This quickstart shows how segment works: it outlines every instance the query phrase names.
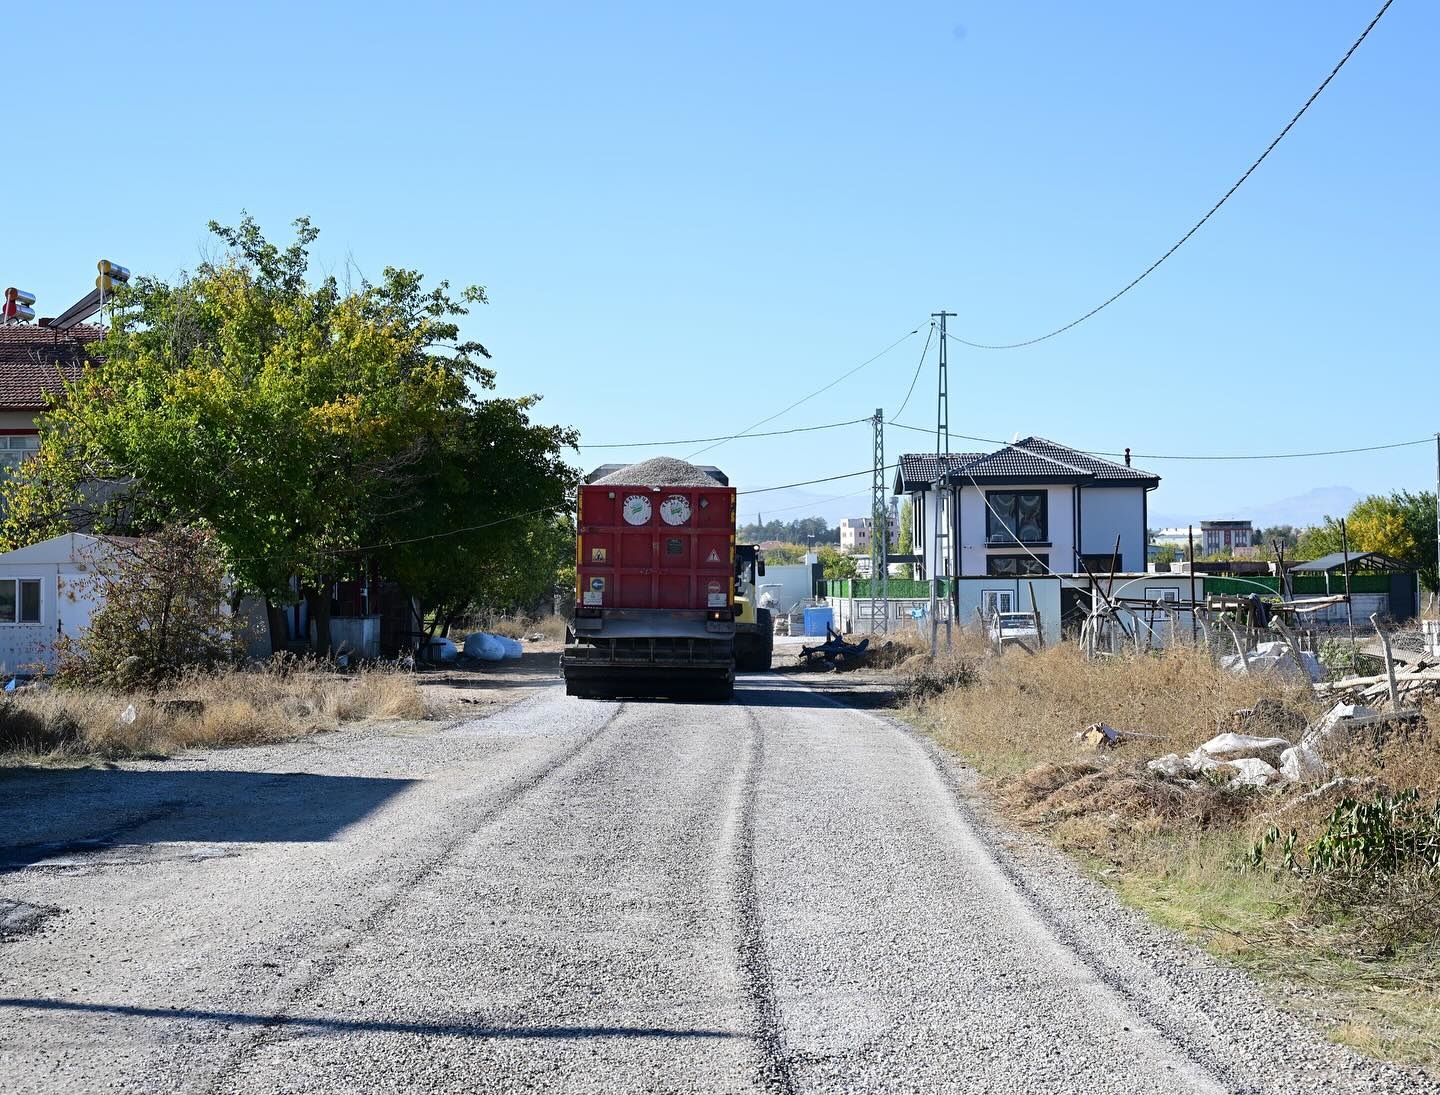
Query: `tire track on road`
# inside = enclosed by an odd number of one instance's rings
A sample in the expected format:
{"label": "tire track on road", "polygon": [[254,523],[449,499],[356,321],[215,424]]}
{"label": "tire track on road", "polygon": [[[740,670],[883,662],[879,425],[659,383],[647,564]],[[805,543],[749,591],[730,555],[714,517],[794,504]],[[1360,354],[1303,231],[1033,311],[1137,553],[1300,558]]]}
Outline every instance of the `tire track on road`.
{"label": "tire track on road", "polygon": [[[378,902],[351,930],[359,937],[372,933],[402,904],[408,893],[438,871],[451,857],[458,848],[492,825],[533,791],[562,771],[585,752],[614,725],[629,705],[617,704],[600,725],[582,736],[567,748],[517,779],[471,821],[420,861],[407,873],[393,881],[389,895]],[[249,1058],[282,1035],[291,1022],[290,1012],[315,993],[343,964],[346,954],[338,952],[316,960],[310,974],[289,989],[290,1001],[284,1007],[274,1010],[253,1036],[245,1040],[208,1080],[203,1089],[213,1093],[228,1091],[231,1080]]]}
{"label": "tire track on road", "polygon": [[737,796],[732,864],[732,897],[736,922],[738,961],[741,977],[753,1012],[755,1024],[754,1039],[760,1054],[759,1079],[763,1090],[779,1095],[793,1095],[796,1089],[781,1023],[780,1011],[764,936],[764,921],[757,889],[754,857],[756,806],[759,781],[764,767],[764,741],[759,718],[749,706],[745,712],[750,731],[750,743]]}
{"label": "tire track on road", "polygon": [[[857,708],[806,684],[786,682],[787,686],[810,692],[829,704],[877,722],[904,738],[919,754],[941,787],[949,814],[965,842],[984,857],[979,869],[990,872],[1013,896],[1017,916],[1053,954],[1058,965],[1071,969],[1074,988],[1089,995],[1100,1009],[1114,1017],[1128,1029],[1152,1042],[1160,1059],[1168,1058],[1176,1073],[1195,1091],[1222,1095],[1226,1092],[1252,1090],[1248,1080],[1217,1060],[1216,1047],[1197,1046],[1194,1034],[1180,1018],[1166,1014],[1162,1004],[1145,996],[1136,996],[1127,980],[1059,914],[972,811],[949,758],[942,747],[915,728],[896,718]],[[1144,966],[1143,973],[1163,983],[1160,971]]]}

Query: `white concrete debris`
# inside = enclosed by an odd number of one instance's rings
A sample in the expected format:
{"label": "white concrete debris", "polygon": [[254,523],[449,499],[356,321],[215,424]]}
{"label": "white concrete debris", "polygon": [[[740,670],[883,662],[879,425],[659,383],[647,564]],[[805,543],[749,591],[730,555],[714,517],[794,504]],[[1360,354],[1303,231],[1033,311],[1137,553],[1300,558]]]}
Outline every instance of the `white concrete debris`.
{"label": "white concrete debris", "polygon": [[1373,709],[1362,705],[1338,703],[1307,730],[1300,741],[1321,754],[1329,747],[1341,745],[1351,736],[1354,720],[1374,718],[1378,713]]}
{"label": "white concrete debris", "polygon": [[1263,760],[1256,758],[1243,758],[1228,762],[1229,766],[1238,770],[1231,783],[1249,786],[1262,787],[1278,781],[1281,777],[1277,769]]}
{"label": "white concrete debris", "polygon": [[1337,703],[1331,710],[1305,730],[1300,740],[1294,744],[1282,737],[1261,737],[1230,732],[1217,735],[1186,756],[1171,753],[1147,762],[1147,768],[1163,778],[1187,779],[1218,770],[1233,771],[1235,785],[1260,787],[1283,781],[1290,784],[1315,784],[1329,778],[1332,769],[1323,756],[1327,748],[1344,744],[1359,721],[1375,718],[1377,714],[1373,709],[1355,704]]}
{"label": "white concrete debris", "polygon": [[650,486],[720,486],[718,482],[708,474],[689,462],[675,458],[660,456],[627,466],[594,481],[598,485]]}
{"label": "white concrete debris", "polygon": [[1189,762],[1174,752],[1147,762],[1148,769],[1168,778],[1174,779],[1187,778],[1195,773]]}
{"label": "white concrete debris", "polygon": [[1253,758],[1261,759],[1271,766],[1279,763],[1281,755],[1291,744],[1287,739],[1276,737],[1261,737],[1230,732],[1221,734],[1200,746],[1198,751],[1222,762]]}
{"label": "white concrete debris", "polygon": [[1329,767],[1314,748],[1303,743],[1287,749],[1281,754],[1279,770],[1282,777],[1291,783],[1308,783],[1317,782],[1328,775]]}
{"label": "white concrete debris", "polygon": [[[1294,653],[1288,643],[1281,641],[1271,641],[1258,644],[1255,650],[1245,655],[1245,664],[1252,673],[1272,671],[1291,677],[1302,677],[1312,682],[1323,680],[1324,671],[1315,655],[1305,651]],[[1220,659],[1220,667],[1234,673],[1244,672],[1239,654],[1229,654]]]}

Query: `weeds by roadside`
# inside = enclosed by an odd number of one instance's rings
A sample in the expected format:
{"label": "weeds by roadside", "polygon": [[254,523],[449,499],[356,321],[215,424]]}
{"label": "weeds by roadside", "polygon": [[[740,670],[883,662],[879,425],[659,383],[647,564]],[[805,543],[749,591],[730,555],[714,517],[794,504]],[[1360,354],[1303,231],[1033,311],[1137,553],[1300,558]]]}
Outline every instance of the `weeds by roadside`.
{"label": "weeds by roadside", "polygon": [[343,675],[313,663],[281,659],[253,669],[187,673],[152,693],[131,693],[98,689],[28,686],[0,700],[0,762],[55,761],[91,756],[107,759],[160,755],[189,747],[258,744],[304,736],[354,720],[422,718],[426,712],[412,673],[380,668]]}

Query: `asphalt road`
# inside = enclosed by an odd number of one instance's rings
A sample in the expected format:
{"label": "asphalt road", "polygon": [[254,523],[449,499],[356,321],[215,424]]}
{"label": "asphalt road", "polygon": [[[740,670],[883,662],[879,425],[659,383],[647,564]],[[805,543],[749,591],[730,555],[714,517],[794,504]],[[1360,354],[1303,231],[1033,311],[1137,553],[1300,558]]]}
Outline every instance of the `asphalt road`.
{"label": "asphalt road", "polygon": [[1055,856],[996,827],[970,797],[966,775],[893,719],[844,707],[788,677],[746,677],[733,705],[609,703],[568,699],[554,686],[479,721],[346,732],[289,745],[205,753],[117,769],[0,776],[0,965],[0,1091],[15,1092],[766,1091],[1182,1092],[1420,1091],[1428,1082],[1351,1056],[1274,1010],[1249,982],[1131,915]]}

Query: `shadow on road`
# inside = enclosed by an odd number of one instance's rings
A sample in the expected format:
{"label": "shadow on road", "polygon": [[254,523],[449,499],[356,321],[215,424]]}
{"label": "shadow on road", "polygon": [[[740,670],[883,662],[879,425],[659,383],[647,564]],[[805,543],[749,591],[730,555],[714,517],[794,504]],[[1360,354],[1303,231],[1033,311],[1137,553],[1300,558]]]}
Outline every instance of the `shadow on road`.
{"label": "shadow on road", "polygon": [[0,998],[0,1008],[15,1008],[125,1016],[146,1019],[189,1020],[247,1026],[305,1029],[327,1032],[380,1032],[475,1038],[557,1039],[587,1038],[682,1038],[727,1039],[749,1036],[728,1031],[614,1026],[493,1026],[462,1022],[436,1023],[270,1015],[190,1009],[175,1009],[20,998]]}
{"label": "shadow on road", "polygon": [[845,706],[864,709],[878,709],[894,707],[894,689],[890,685],[861,678],[817,674],[803,682],[810,687],[804,688],[767,683],[765,675],[741,679],[736,686],[735,702],[757,707],[796,708],[833,708],[837,701]]}
{"label": "shadow on road", "polygon": [[342,829],[362,819],[417,781],[404,779],[233,771],[86,770],[28,772],[6,780],[7,797],[0,809],[0,831],[15,842],[0,846],[0,873],[71,854],[92,854],[112,845],[175,842],[245,843],[256,842],[318,842],[330,840]]}

